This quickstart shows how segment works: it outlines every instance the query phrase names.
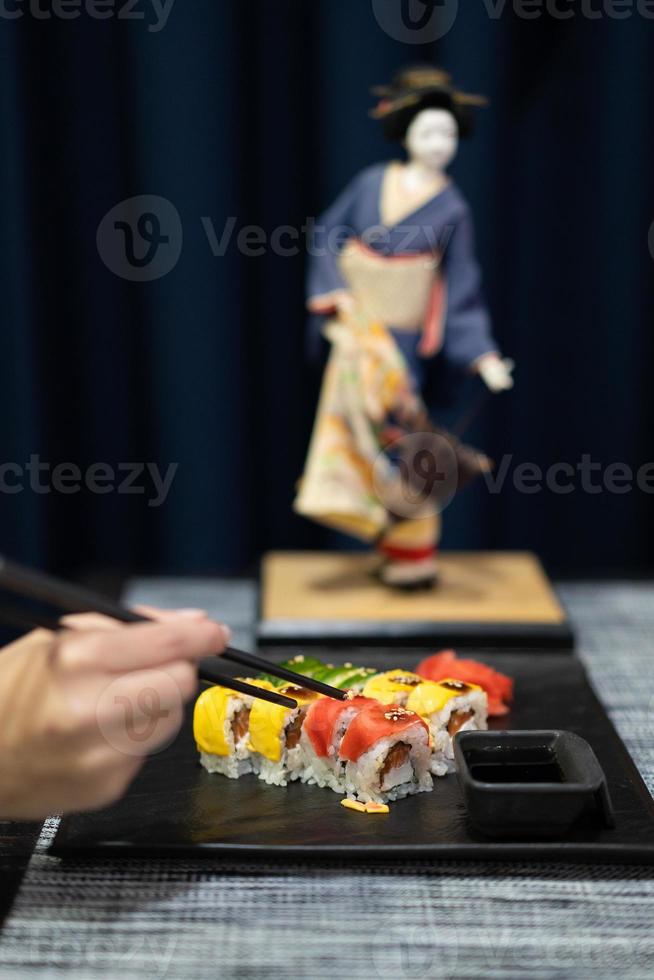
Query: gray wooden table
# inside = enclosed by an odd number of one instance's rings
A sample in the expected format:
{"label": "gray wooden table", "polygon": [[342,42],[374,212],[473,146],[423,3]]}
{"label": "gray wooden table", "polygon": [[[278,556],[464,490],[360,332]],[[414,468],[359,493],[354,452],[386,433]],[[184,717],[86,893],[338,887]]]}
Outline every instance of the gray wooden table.
{"label": "gray wooden table", "polygon": [[[651,978],[654,973],[654,883],[651,870],[631,867],[458,864],[369,868],[237,865],[211,861],[61,862],[43,853],[56,822],[51,820],[45,827],[0,942],[0,976],[20,980],[27,977],[242,978],[272,976],[373,978],[612,978]],[[626,584],[594,585],[579,583],[560,589],[578,631],[579,649],[595,685],[650,788],[654,793],[654,586]],[[235,644],[251,644],[256,595],[248,583],[135,582],[131,598],[166,605],[204,605],[235,626]]]}

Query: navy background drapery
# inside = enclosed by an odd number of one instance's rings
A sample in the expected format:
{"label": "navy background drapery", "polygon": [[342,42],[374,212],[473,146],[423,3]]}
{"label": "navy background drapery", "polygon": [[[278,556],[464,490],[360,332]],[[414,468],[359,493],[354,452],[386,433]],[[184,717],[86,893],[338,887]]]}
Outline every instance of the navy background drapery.
{"label": "navy background drapery", "polygon": [[[466,1],[448,34],[428,46],[400,43],[381,28],[369,0],[177,0],[162,31],[147,31],[148,21],[0,18],[0,302],[0,463],[25,464],[33,453],[48,464],[138,461],[180,465],[165,505],[148,508],[146,494],[0,493],[0,551],[66,572],[91,564],[174,572],[244,569],[266,548],[318,546],[325,534],[291,514],[291,501],[308,440],[319,375],[305,362],[304,256],[243,256],[233,240],[222,257],[213,256],[204,227],[210,218],[219,237],[228,218],[271,232],[282,224],[300,228],[325,206],[359,168],[395,153],[368,117],[370,84],[384,82],[403,64],[427,59],[450,69],[461,86],[490,96],[473,140],[463,146],[453,172],[473,207],[487,294],[501,346],[518,364],[516,389],[496,400],[468,436],[499,460],[507,453],[545,468],[556,461],[624,462],[635,469],[652,458],[654,267],[647,240],[654,213],[652,114],[654,22],[634,12],[626,19],[573,17],[521,19],[507,2],[501,17],[489,18],[487,3]],[[651,568],[652,497],[644,493],[518,493],[509,480],[498,496],[477,485],[446,512],[446,546],[534,548],[558,572]],[[95,243],[101,218],[120,201],[142,193],[163,196],[178,209],[184,228],[183,253],[172,273],[152,283],[127,283],[103,265]],[[476,396],[470,384],[461,401]]]}

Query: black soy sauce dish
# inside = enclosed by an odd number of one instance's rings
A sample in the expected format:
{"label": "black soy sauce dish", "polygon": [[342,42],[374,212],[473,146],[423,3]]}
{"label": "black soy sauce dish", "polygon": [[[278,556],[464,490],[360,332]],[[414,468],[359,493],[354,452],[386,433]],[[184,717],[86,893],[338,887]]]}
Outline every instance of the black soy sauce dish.
{"label": "black soy sauce dish", "polygon": [[578,821],[584,819],[600,821],[607,827],[614,826],[613,809],[604,773],[590,745],[580,736],[568,731],[549,730],[545,731],[474,731],[458,733],[453,741],[458,776],[471,824],[484,835],[495,839],[538,838],[560,838]]}

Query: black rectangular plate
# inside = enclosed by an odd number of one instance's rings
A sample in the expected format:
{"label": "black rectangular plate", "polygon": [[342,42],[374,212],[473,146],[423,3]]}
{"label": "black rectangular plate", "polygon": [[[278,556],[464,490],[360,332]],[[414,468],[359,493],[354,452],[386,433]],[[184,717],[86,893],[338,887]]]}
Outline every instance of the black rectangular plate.
{"label": "black rectangular plate", "polygon": [[[520,729],[567,729],[589,740],[606,774],[616,813],[616,826],[611,830],[589,822],[575,827],[563,841],[492,842],[470,830],[455,774],[437,781],[434,791],[398,802],[388,815],[367,816],[341,808],[337,793],[297,784],[285,788],[269,787],[250,775],[235,782],[203,770],[198,762],[189,721],[174,744],[148,762],[124,799],[103,811],[63,818],[50,852],[62,856],[133,856],[164,855],[253,857],[263,860],[292,856],[306,860],[372,861],[386,859],[522,861],[529,860],[654,864],[654,803],[624,746],[590,686],[581,663],[573,655],[541,652],[531,657],[522,653],[483,653],[484,661],[516,677],[516,704],[511,714],[493,721],[493,727]],[[347,658],[340,651],[322,650],[323,655],[336,662],[349,659],[366,665],[414,667],[420,655],[415,650],[350,650]],[[293,651],[277,651],[280,660]]]}

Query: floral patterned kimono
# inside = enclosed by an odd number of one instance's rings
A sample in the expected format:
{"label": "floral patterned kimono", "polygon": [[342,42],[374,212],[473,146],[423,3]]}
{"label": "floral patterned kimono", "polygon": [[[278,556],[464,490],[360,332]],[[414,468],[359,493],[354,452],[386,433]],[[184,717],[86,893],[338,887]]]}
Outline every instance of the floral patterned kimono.
{"label": "floral patterned kimono", "polygon": [[[405,202],[405,213],[393,197],[393,184],[399,173],[399,164],[383,164],[367,169],[356,178],[316,223],[309,273],[308,310],[328,317],[323,332],[332,345],[306,466],[294,508],[298,513],[368,541],[377,541],[386,557],[399,560],[433,556],[441,524],[438,514],[414,515],[407,520],[392,519],[380,481],[393,478],[384,458],[385,434],[389,426],[420,413],[425,361],[439,353],[456,367],[467,367],[496,348],[480,288],[480,273],[474,254],[473,232],[468,206],[453,182],[426,199]],[[336,297],[346,289],[356,302],[352,314],[336,316]]]}

